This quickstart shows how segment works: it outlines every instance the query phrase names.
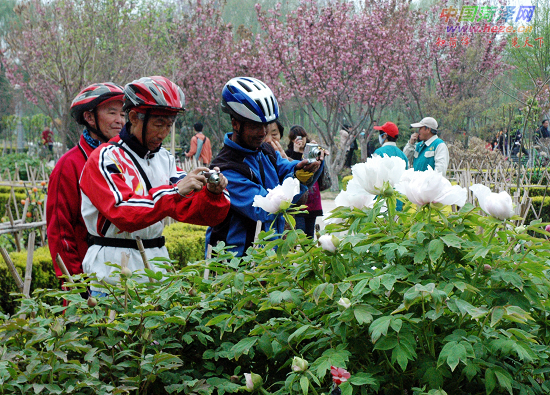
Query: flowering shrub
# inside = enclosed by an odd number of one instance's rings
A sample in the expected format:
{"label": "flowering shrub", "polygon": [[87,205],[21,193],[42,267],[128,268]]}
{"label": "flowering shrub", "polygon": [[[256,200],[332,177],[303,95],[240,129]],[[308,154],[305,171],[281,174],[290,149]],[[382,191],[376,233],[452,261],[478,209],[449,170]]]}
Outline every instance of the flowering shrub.
{"label": "flowering shrub", "polygon": [[[485,215],[479,208],[467,203],[457,212],[442,211],[441,203],[428,203],[413,210],[410,202],[397,192],[387,190],[374,201],[371,208],[337,207],[331,216],[339,220],[324,229],[332,245],[328,251],[299,231],[287,230],[283,238],[273,239],[273,231],[261,233],[256,248],[250,248],[244,258],[235,258],[222,244],[214,248],[214,258],[163,275],[150,272],[146,273],[160,282],[145,284],[134,282],[135,272],[90,308],[77,294],[91,279],[82,278],[72,291],[35,291],[33,299],[23,300],[21,311],[27,318],[3,316],[0,328],[0,393],[124,393],[157,394],[174,393],[205,394],[245,391],[266,394],[414,394],[546,394],[550,392],[548,361],[550,357],[548,264],[550,257],[548,240],[531,235],[550,236],[542,223],[534,222],[521,229],[504,220]],[[62,307],[43,304],[43,295],[71,300],[64,314]],[[395,212],[395,198],[405,202],[402,212]],[[207,279],[202,276],[206,267],[215,275]]]}

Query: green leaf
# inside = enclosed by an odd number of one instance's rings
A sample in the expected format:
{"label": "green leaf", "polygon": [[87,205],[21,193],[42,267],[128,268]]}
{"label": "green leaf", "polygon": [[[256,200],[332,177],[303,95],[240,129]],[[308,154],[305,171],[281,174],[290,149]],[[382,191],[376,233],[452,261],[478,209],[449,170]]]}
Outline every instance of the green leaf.
{"label": "green leaf", "polygon": [[302,376],[300,379],[300,386],[304,395],[307,395],[308,393],[309,381],[307,377],[308,376],[303,375]]}
{"label": "green leaf", "polygon": [[428,253],[431,261],[433,262],[437,260],[441,255],[442,254],[444,249],[444,245],[442,241],[439,239],[435,239],[430,241],[428,249]]}
{"label": "green leaf", "polygon": [[493,370],[494,369],[488,368],[485,373],[485,380],[486,394],[489,395],[492,393],[496,386],[497,382],[496,376]]}
{"label": "green leaf", "polygon": [[348,381],[353,385],[357,386],[368,385],[375,387],[379,386],[378,385],[378,381],[373,377],[372,373],[360,372],[352,375]]}
{"label": "green leaf", "polygon": [[505,311],[503,307],[499,306],[495,307],[494,307],[491,314],[491,322],[490,326],[493,327],[503,318]]}
{"label": "green leaf", "polygon": [[212,326],[217,324],[232,316],[229,314],[222,314],[213,318],[206,323],[206,326]]}
{"label": "green leaf", "polygon": [[369,282],[369,286],[371,290],[375,291],[379,289],[380,285],[380,277],[373,277]]}
{"label": "green leaf", "polygon": [[462,244],[462,239],[457,236],[458,235],[452,234],[448,234],[440,238],[448,247],[451,247],[460,248]]}
{"label": "green leaf", "polygon": [[464,341],[459,342],[455,341],[451,341],[444,346],[441,351],[438,360],[438,367],[446,363],[447,363],[453,372],[457,366],[461,360],[467,365],[468,358],[474,358],[475,356],[472,346],[468,343]]}
{"label": "green leaf", "polygon": [[396,347],[398,344],[397,336],[393,334],[390,335],[382,337],[378,342],[377,341],[374,347],[375,350],[390,350]]}
{"label": "green leaf", "polygon": [[411,353],[408,347],[401,343],[400,343],[393,349],[391,359],[392,363],[397,362],[403,371],[405,371],[409,360],[413,361],[415,356]]}
{"label": "green leaf", "polygon": [[251,347],[253,347],[256,342],[257,342],[259,337],[255,336],[253,337],[248,337],[243,339],[236,344],[231,348],[231,350],[234,354],[235,359],[238,360],[239,357],[244,354],[248,354]]}
{"label": "green leaf", "polygon": [[395,276],[392,274],[385,274],[380,277],[380,282],[388,291],[392,289],[394,287],[393,286],[397,280],[396,276]]}
{"label": "green leaf", "polygon": [[501,368],[497,368],[493,371],[498,380],[498,382],[500,386],[505,388],[512,395],[513,395],[512,386],[512,378],[510,374],[503,369]]}
{"label": "green leaf", "polygon": [[359,324],[369,324],[373,319],[373,315],[378,315],[382,313],[369,305],[358,305],[353,307],[354,314],[356,319]]}
{"label": "green leaf", "polygon": [[316,304],[320,303],[319,302],[320,297],[327,286],[327,283],[324,283],[319,285],[314,289],[313,296]]}
{"label": "green leaf", "polygon": [[415,264],[419,264],[423,263],[426,258],[427,254],[427,252],[426,247],[422,247],[418,249],[417,249],[414,256],[414,262]]}
{"label": "green leaf", "polygon": [[245,282],[244,273],[237,273],[234,278],[234,280],[233,284],[234,288],[238,293],[242,295],[244,292],[244,284]]}
{"label": "green leaf", "polygon": [[[300,338],[300,335],[307,331],[311,326],[309,325],[304,325],[289,336],[287,341],[288,341],[289,344],[293,338],[296,337]],[[299,344],[299,339],[298,342]]]}
{"label": "green leaf", "polygon": [[393,317],[389,316],[383,316],[373,321],[369,328],[369,331],[371,335],[372,342],[375,343],[382,335],[386,336],[390,324]]}

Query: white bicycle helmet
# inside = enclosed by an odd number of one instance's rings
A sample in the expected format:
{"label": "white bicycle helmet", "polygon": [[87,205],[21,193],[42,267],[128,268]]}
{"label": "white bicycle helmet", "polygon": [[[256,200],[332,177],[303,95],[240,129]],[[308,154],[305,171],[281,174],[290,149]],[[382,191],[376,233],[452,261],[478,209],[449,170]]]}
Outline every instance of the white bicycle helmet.
{"label": "white bicycle helmet", "polygon": [[223,88],[221,105],[222,111],[234,116],[238,121],[249,120],[265,124],[275,121],[279,116],[279,110],[277,101],[272,91],[266,84],[259,80],[251,77],[236,77],[227,82]]}

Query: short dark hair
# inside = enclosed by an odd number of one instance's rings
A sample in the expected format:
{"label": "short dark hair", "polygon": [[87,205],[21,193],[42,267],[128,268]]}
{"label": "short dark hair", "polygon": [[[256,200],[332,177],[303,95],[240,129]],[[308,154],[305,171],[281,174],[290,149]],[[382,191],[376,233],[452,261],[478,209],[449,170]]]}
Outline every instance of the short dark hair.
{"label": "short dark hair", "polygon": [[280,135],[280,138],[283,138],[284,132],[284,127],[279,120],[274,121],[276,122]]}
{"label": "short dark hair", "polygon": [[194,130],[198,131],[196,132],[201,132],[203,129],[203,124],[200,122],[196,122],[198,123],[195,123],[193,127],[194,127]]}
{"label": "short dark hair", "polygon": [[396,142],[399,137],[399,135],[398,135],[395,137],[389,136],[391,135],[386,134],[386,140],[389,142]]}
{"label": "short dark hair", "polygon": [[548,122],[548,119],[544,119],[544,121],[543,119],[541,124],[544,124],[544,122]]}

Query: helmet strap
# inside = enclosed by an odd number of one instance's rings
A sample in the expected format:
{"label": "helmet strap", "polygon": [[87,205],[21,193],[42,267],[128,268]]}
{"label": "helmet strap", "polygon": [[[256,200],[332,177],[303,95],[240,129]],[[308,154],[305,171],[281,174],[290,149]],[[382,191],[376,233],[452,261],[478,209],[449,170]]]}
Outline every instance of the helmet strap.
{"label": "helmet strap", "polygon": [[143,120],[142,135],[142,146],[146,148],[148,150],[146,139],[146,136],[147,126],[150,116],[150,109],[146,109],[145,115]]}
{"label": "helmet strap", "polygon": [[91,112],[93,113],[95,123],[96,127],[95,128],[91,127],[88,123],[87,126],[88,130],[93,133],[104,143],[108,142],[109,138],[108,137],[104,135],[99,126],[97,112],[95,107]]}

